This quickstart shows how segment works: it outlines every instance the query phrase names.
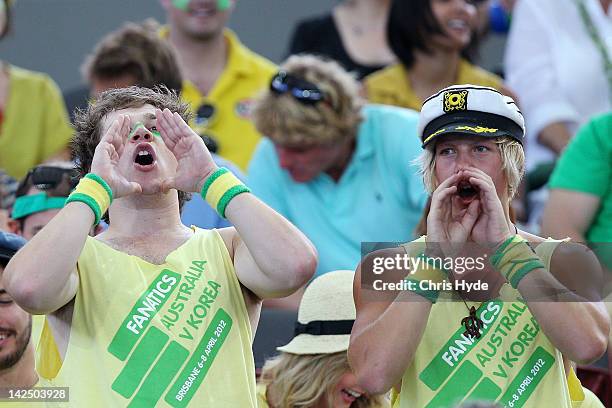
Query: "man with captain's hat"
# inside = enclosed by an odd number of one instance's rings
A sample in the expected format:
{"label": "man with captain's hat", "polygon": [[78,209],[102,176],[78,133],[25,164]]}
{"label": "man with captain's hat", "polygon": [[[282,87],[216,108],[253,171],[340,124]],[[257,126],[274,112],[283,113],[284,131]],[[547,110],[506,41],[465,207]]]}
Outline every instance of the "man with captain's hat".
{"label": "man with captain's hat", "polygon": [[[514,101],[493,89],[470,85],[445,88],[425,101],[420,116],[419,130],[424,150],[421,161],[425,185],[432,196],[425,236],[410,243],[372,253],[363,258],[357,270],[354,287],[357,316],[352,332],[348,357],[360,385],[369,393],[382,393],[401,383],[398,407],[441,407],[467,400],[496,401],[508,407],[570,406],[586,397],[568,362],[588,363],[600,357],[606,350],[610,321],[597,292],[598,266],[595,256],[582,245],[542,238],[517,229],[509,214],[509,204],[524,172],[524,119]],[[395,283],[394,290],[376,291],[375,278]],[[392,263],[397,257],[409,256],[415,261],[410,269]],[[374,264],[389,266],[382,274],[373,275]],[[576,273],[580,273],[580,293],[571,292],[577,285]]]}

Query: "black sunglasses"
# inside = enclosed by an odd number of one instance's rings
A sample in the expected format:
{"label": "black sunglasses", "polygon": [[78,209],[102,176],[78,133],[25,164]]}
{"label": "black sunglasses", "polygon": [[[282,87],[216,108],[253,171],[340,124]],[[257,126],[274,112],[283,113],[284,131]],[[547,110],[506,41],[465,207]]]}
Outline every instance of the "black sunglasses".
{"label": "black sunglasses", "polygon": [[195,122],[197,126],[209,126],[214,118],[216,113],[216,109],[215,106],[209,103],[204,103],[199,106],[196,112]]}
{"label": "black sunglasses", "polygon": [[66,187],[62,190],[68,190],[67,194],[75,188],[79,181],[76,169],[65,168],[50,166],[37,166],[29,171],[26,176],[20,184],[16,194],[18,196],[27,194],[26,188],[29,191],[29,185],[28,181],[31,177],[31,184],[38,189],[44,191],[57,189],[59,187]]}
{"label": "black sunglasses", "polygon": [[284,71],[279,71],[272,79],[270,83],[270,91],[278,95],[289,93],[297,100],[305,104],[316,104],[325,99],[324,93],[314,84]]}

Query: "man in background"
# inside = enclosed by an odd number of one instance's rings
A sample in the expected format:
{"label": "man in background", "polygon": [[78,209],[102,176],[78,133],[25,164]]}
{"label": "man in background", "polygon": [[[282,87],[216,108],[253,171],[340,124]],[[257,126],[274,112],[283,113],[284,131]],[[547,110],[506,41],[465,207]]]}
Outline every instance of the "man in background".
{"label": "man in background", "polygon": [[[32,316],[17,305],[5,290],[2,282],[0,279],[0,335],[2,339],[0,343],[0,388],[32,388],[38,381],[38,376],[35,370],[35,357],[33,341],[31,341],[32,321]],[[23,238],[13,234],[0,231],[0,278],[8,262],[12,257],[26,242]],[[1,393],[2,398],[7,396]]]}
{"label": "man in background", "polygon": [[63,207],[66,199],[76,184],[74,166],[71,162],[55,162],[32,168],[20,183],[16,193],[16,197],[8,224],[10,232],[21,236],[28,241],[49,222]]}
{"label": "man in background", "polygon": [[273,63],[246,48],[226,25],[236,5],[236,0],[160,0],[167,14],[168,28],[161,31],[162,37],[167,38],[177,52],[178,62],[184,79],[181,97],[190,104],[196,117],[191,125],[201,136],[206,136],[214,141],[219,155],[237,164],[244,171],[261,136],[250,120],[251,103],[253,98],[268,85],[269,80],[277,69]]}

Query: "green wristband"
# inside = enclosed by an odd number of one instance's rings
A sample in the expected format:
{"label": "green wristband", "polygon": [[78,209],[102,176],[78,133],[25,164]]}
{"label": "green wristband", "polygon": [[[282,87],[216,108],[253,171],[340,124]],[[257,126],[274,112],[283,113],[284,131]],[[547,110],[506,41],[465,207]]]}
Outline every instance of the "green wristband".
{"label": "green wristband", "polygon": [[224,174],[228,173],[229,171],[228,169],[224,167],[220,167],[211,175],[208,177],[203,185],[201,192],[201,195],[204,200],[206,200],[206,196],[208,192],[209,189],[213,183],[217,179]]}
{"label": "green wristband", "polygon": [[101,210],[98,204],[94,198],[86,194],[80,193],[72,193],[66,200],[66,204],[73,202],[81,202],[89,206],[94,213],[95,218],[94,225],[99,224],[101,217]]}
{"label": "green wristband", "polygon": [[515,235],[502,243],[491,258],[492,265],[503,275],[513,288],[517,288],[520,281],[529,273],[536,269],[545,268],[542,262],[528,245],[527,241],[518,235]]}
{"label": "green wristband", "polygon": [[242,193],[250,192],[250,189],[244,185],[237,185],[228,190],[222,197],[219,201],[217,207],[217,211],[219,215],[225,219],[226,218],[225,213],[226,208],[230,201],[236,196]]}
{"label": "green wristband", "polygon": [[436,303],[439,295],[440,290],[430,289],[422,289],[420,286],[420,282],[427,280],[431,282],[438,283],[443,282],[448,276],[448,271],[435,265],[435,260],[426,256],[425,254],[421,254],[416,258],[422,260],[424,264],[429,266],[424,268],[422,263],[418,270],[411,273],[408,278],[403,279],[407,282],[414,282],[413,288],[411,291],[427,299],[432,303]]}

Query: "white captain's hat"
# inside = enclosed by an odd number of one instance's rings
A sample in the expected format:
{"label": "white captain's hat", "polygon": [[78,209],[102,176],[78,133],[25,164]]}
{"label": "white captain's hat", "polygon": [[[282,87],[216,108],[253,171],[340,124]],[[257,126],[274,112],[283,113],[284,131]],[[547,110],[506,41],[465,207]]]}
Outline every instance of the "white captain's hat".
{"label": "white captain's hat", "polygon": [[424,148],[433,141],[444,135],[457,134],[464,134],[483,137],[499,137],[508,136],[523,144],[525,133],[525,127],[524,118],[514,100],[492,88],[467,84],[450,86],[431,96],[424,102],[420,114],[418,130]]}

